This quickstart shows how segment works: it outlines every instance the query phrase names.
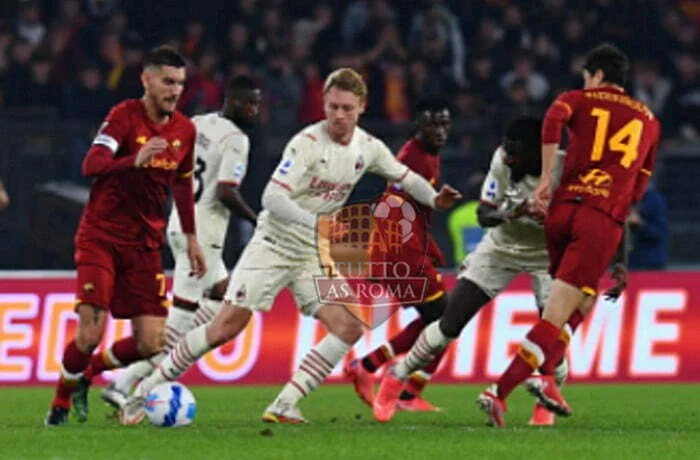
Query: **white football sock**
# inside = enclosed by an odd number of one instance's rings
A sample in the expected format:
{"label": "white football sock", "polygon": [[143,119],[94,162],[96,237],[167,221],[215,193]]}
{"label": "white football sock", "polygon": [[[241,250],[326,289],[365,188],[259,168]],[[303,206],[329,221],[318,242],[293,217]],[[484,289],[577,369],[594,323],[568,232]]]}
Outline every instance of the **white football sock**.
{"label": "white football sock", "polygon": [[189,331],[168,354],[159,367],[157,371],[152,373],[139,384],[136,391],[136,396],[144,396],[157,385],[166,381],[172,381],[176,380],[193,364],[202,356],[213,348],[208,343],[206,337],[206,325],[202,325]]}
{"label": "white football sock", "polygon": [[439,326],[439,321],[434,321],[423,330],[416,342],[409,351],[407,355],[396,364],[393,369],[393,374],[401,380],[405,380],[414,372],[421,369],[433,360],[439,352],[453,340],[444,335]]}
{"label": "white football sock", "polygon": [[218,300],[206,299],[202,299],[202,300],[194,318],[193,327],[196,327],[201,325],[206,324],[213,320],[213,319],[221,308],[222,301]]}
{"label": "white football sock", "polygon": [[162,352],[147,359],[133,363],[117,376],[114,382],[114,387],[125,394],[129,394],[134,386],[142,379],[148,376],[165,358],[169,352],[192,326],[195,319],[195,312],[173,306],[169,311],[165,326],[166,330],[166,341],[165,346]]}
{"label": "white football sock", "polygon": [[297,404],[299,400],[306,396],[323,382],[336,366],[352,347],[333,334],[329,333],[313,348],[306,355],[303,359],[299,368],[291,379],[282,390],[277,399],[293,405]]}

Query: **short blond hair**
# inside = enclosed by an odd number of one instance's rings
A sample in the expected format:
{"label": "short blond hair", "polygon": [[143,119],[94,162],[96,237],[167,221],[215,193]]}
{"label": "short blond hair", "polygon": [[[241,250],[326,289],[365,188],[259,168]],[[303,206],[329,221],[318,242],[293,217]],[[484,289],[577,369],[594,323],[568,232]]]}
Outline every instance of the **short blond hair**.
{"label": "short blond hair", "polygon": [[367,100],[368,90],[363,78],[358,72],[350,68],[340,68],[329,74],[324,83],[323,93],[326,94],[331,88],[335,87],[341,90],[350,92],[363,100]]}

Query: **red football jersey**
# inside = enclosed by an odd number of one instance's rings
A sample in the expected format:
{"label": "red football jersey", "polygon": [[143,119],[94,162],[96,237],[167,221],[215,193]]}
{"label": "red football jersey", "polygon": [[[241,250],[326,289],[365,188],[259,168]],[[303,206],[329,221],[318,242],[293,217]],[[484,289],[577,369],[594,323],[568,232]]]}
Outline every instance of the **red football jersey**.
{"label": "red football jersey", "polygon": [[[193,173],[195,129],[194,124],[183,114],[175,111],[165,124],[155,124],[148,118],[142,100],[125,100],[111,109],[83,163],[83,173],[96,178],[91,188],[89,201],[83,213],[76,238],[95,238],[114,243],[155,248],[162,246],[163,231],[166,224],[165,207],[169,189],[177,177],[186,178]],[[170,144],[166,150],[154,156],[146,166],[136,168],[133,164],[139,149],[151,138],[156,136],[164,138]],[[106,158],[109,153],[114,158]]]}
{"label": "red football jersey", "polygon": [[562,125],[568,128],[569,141],[561,181],[553,196],[553,202],[570,201],[579,201],[603,211],[621,223],[625,221],[631,205],[641,198],[654,167],[656,152],[660,136],[660,124],[649,108],[620,89],[605,87],[567,92],[557,98],[550,107],[544,119],[542,143],[559,143]]}
{"label": "red football jersey", "polygon": [[[431,153],[424,150],[417,139],[413,138],[404,144],[397,155],[397,159],[416,173],[420,175],[428,181],[433,187],[437,187],[440,183],[440,153]],[[429,227],[433,209],[416,201],[413,197],[401,189],[400,184],[390,184],[387,189],[387,193],[395,193],[410,201],[419,213],[418,214],[424,217],[425,227]]]}

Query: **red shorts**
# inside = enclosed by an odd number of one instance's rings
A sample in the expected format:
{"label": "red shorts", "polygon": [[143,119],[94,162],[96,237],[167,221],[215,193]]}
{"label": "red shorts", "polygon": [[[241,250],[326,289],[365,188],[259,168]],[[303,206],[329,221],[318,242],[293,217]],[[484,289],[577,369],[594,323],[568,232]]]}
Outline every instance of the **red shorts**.
{"label": "red shorts", "polygon": [[552,205],[545,221],[546,243],[550,261],[550,274],[555,278],[577,287],[589,295],[596,295],[599,281],[612,261],[620,243],[623,233],[623,226],[611,217],[597,209],[581,204],[565,202]]}
{"label": "red shorts", "polygon": [[110,311],[114,318],[132,318],[140,316],[167,316],[166,281],[162,266],[160,251],[116,244],[92,239],[84,239],[76,243],[75,261],[77,269],[76,305],[87,304]]}

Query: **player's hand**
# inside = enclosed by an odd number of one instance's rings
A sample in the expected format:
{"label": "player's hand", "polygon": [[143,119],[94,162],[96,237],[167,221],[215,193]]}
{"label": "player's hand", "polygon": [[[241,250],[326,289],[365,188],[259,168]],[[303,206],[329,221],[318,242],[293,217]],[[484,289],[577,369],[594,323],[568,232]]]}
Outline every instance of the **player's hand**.
{"label": "player's hand", "polygon": [[153,137],[144,144],[137,153],[136,158],[134,164],[137,167],[142,167],[150,161],[152,157],[165,150],[168,146],[168,142],[164,139],[160,137]]}
{"label": "player's hand", "polygon": [[195,235],[188,235],[187,255],[190,263],[191,271],[190,276],[195,276],[198,278],[202,278],[206,273],[206,262],[203,253]]}
{"label": "player's hand", "polygon": [[621,295],[627,285],[628,271],[626,266],[622,263],[618,263],[614,265],[611,277],[615,282],[616,280],[616,285],[609,289],[604,293],[604,299],[615,302]]}
{"label": "player's hand", "polygon": [[533,193],[534,206],[537,211],[543,215],[546,215],[548,207],[552,197],[551,184],[551,178],[542,175],[539,182],[537,187]]}
{"label": "player's hand", "polygon": [[436,209],[442,210],[446,210],[452,207],[457,202],[462,199],[462,195],[459,191],[448,185],[443,185],[435,198],[435,205]]}

